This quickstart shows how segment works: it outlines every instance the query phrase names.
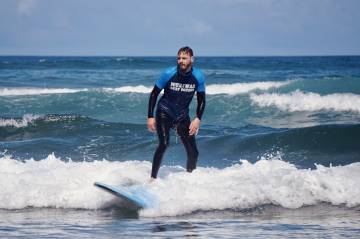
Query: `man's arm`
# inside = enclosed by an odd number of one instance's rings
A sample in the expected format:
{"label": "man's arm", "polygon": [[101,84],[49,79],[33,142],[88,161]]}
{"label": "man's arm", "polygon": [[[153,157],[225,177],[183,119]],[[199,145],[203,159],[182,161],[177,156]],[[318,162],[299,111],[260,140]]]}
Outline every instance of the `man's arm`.
{"label": "man's arm", "polygon": [[150,132],[155,132],[156,129],[155,124],[154,111],[158,96],[161,91],[162,90],[155,85],[151,93],[149,98],[148,109],[148,113],[147,126]]}
{"label": "man's arm", "polygon": [[197,92],[197,104],[196,115],[198,119],[199,117],[199,120],[201,120],[203,113],[205,109],[205,92]]}
{"label": "man's arm", "polygon": [[192,135],[197,134],[198,131],[200,126],[200,122],[204,111],[205,109],[205,92],[197,92],[197,102],[196,117],[191,123],[189,127],[189,135]]}

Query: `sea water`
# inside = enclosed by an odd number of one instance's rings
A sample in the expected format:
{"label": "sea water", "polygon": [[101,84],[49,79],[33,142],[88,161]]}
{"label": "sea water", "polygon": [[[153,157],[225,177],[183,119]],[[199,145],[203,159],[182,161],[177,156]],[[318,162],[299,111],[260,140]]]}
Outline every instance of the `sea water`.
{"label": "sea water", "polygon": [[[152,157],[157,145],[157,137],[146,129],[147,107],[150,91],[163,70],[176,64],[176,57],[2,57],[0,59],[0,237],[53,238],[183,237],[256,238],[357,238],[360,230],[360,56],[320,57],[197,57],[195,65],[203,71],[206,79],[206,108],[197,139],[200,154],[197,168],[191,175],[185,171],[186,153],[176,134],[171,132],[170,148],[166,151],[157,181],[149,184]],[[93,185],[95,181],[116,185],[143,185],[157,201],[154,206],[139,211],[129,210],[121,200]],[[193,118],[196,107],[196,96],[189,109]]]}

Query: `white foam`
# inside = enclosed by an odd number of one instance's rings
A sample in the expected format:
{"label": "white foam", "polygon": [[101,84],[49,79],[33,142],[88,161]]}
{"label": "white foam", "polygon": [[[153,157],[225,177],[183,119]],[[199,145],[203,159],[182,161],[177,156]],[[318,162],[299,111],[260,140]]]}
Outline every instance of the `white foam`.
{"label": "white foam", "polygon": [[288,111],[292,112],[299,111],[319,111],[323,110],[330,111],[352,111],[360,114],[360,95],[353,94],[349,93],[340,93],[324,95],[323,96],[319,94],[310,92],[305,93],[301,91],[297,90],[288,94],[267,93],[261,94],[251,94],[250,97],[253,102],[261,107],[267,107],[274,106],[284,111]]}
{"label": "white foam", "polygon": [[59,88],[0,88],[0,96],[13,96],[32,95],[51,94],[62,94],[75,93],[85,91],[87,91],[87,89],[79,89]]}
{"label": "white foam", "polygon": [[26,114],[21,118],[23,119],[4,119],[0,118],[0,127],[9,127],[9,126],[18,128],[25,127],[32,123],[37,119],[38,119],[43,116],[38,115]]}
{"label": "white foam", "polygon": [[132,61],[132,59],[127,57],[118,57],[117,56],[116,61],[129,61],[127,60]]}
{"label": "white foam", "polygon": [[[224,94],[233,95],[238,94],[242,94],[251,92],[255,90],[268,90],[274,88],[278,88],[284,86],[294,81],[290,81],[272,82],[259,82],[245,83],[223,84],[212,84],[206,86],[206,91],[208,95]],[[86,88],[80,89],[58,88],[0,88],[0,96],[15,96],[30,95],[53,94],[63,94],[74,93],[88,91],[90,90]],[[126,86],[111,88],[107,88],[91,89],[94,91],[102,91],[110,93],[138,93],[147,94],[151,92],[153,88],[153,86],[136,85],[138,86]]]}
{"label": "white foam", "polygon": [[104,88],[104,91],[108,92],[123,93],[150,93],[152,91],[153,87],[147,87],[143,85],[140,85],[136,86],[126,86],[114,88]]}
{"label": "white foam", "polygon": [[[222,94],[227,94],[231,95],[247,93],[256,90],[268,90],[272,88],[278,88],[286,85],[294,81],[285,81],[281,82],[261,82],[245,83],[223,84],[212,84],[206,86],[206,93],[211,95]],[[104,90],[108,92],[129,93],[150,93],[153,87],[149,87],[142,85],[136,86],[126,86],[115,88],[104,88]]]}
{"label": "white foam", "polygon": [[277,82],[271,81],[273,82],[261,82],[245,83],[223,84],[214,84],[206,86],[206,93],[214,95],[215,94],[230,94],[228,95],[242,94],[250,92],[256,90],[268,90],[272,88],[278,88],[286,85],[291,83],[293,81],[287,81]]}
{"label": "white foam", "polygon": [[152,192],[160,196],[160,202],[158,207],[142,211],[142,216],[173,216],[188,213],[199,210],[214,210],[249,208],[266,204],[273,204],[288,208],[297,208],[307,205],[312,205],[322,202],[327,202],[335,205],[344,204],[350,207],[360,205],[360,187],[356,185],[360,179],[360,163],[355,163],[347,166],[329,167],[318,166],[317,170],[299,170],[292,164],[279,160],[261,160],[254,164],[242,160],[242,165],[236,165],[224,169],[208,168],[201,168],[190,174],[184,172],[170,175],[164,180],[160,180],[156,185],[152,186]]}
{"label": "white foam", "polygon": [[0,157],[0,208],[9,209],[15,209],[29,207],[44,207],[98,209],[120,202],[114,200],[114,196],[93,186],[94,181],[99,181],[115,185],[123,185],[130,182],[146,185],[150,193],[158,198],[158,204],[153,208],[142,210],[139,214],[144,217],[171,216],[180,215],[200,210],[215,210],[249,208],[267,204],[273,204],[288,208],[297,208],[322,202],[326,202],[336,205],[343,204],[349,207],[360,205],[360,188],[358,184],[360,177],[360,163],[354,163],[346,166],[328,167],[318,166],[316,170],[297,169],[294,165],[277,159],[269,160],[261,160],[254,164],[244,161],[240,164],[223,169],[200,167],[190,174],[180,167],[161,167],[159,178],[153,183],[147,183],[151,168],[151,163],[144,161],[111,162],[107,161],[81,162],[64,162],[50,154],[46,159],[40,161],[28,160],[24,162],[15,160],[8,156]]}
{"label": "white foam", "polygon": [[114,199],[110,194],[104,192],[93,186],[94,181],[101,181],[116,185],[122,184],[128,182],[128,176],[133,180],[141,183],[149,174],[150,162],[112,162],[106,161],[84,162],[63,162],[53,154],[41,161],[29,160],[23,162],[12,159],[10,156],[5,156],[0,159],[0,208],[5,209],[19,209],[27,207],[81,208],[84,209],[95,209],[103,207]]}

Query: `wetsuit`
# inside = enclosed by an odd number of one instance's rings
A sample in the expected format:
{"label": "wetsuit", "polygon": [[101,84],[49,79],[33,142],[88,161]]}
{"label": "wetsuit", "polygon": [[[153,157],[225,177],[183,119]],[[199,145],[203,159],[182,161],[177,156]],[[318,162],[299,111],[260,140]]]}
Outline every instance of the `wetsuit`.
{"label": "wetsuit", "polygon": [[159,140],[159,145],[155,152],[152,167],[151,177],[156,178],[165,151],[169,144],[169,132],[171,128],[176,129],[187,152],[187,171],[190,172],[195,169],[198,157],[198,152],[194,135],[189,135],[189,127],[191,122],[189,115],[189,106],[196,90],[197,94],[197,103],[196,116],[201,120],[205,107],[205,82],[203,74],[198,69],[194,67],[188,72],[186,73],[181,72],[177,67],[173,67],[166,70],[157,81],[150,95],[148,111],[148,118],[154,117],[154,110],[158,96],[162,89],[164,89],[164,93],[157,105],[156,116],[156,128]]}

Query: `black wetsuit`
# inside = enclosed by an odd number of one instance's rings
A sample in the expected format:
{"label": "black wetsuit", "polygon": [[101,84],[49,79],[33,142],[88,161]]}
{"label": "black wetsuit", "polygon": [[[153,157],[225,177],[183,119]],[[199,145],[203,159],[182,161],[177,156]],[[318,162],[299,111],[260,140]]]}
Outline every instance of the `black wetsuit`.
{"label": "black wetsuit", "polygon": [[198,103],[196,112],[196,116],[201,120],[201,118],[205,108],[205,83],[203,74],[197,69],[193,67],[188,73],[182,73],[176,66],[168,69],[164,72],[156,83],[150,95],[148,111],[148,118],[154,117],[154,110],[158,96],[162,89],[164,89],[164,94],[158,102],[156,113],[156,128],[159,140],[159,145],[154,154],[151,177],[156,178],[165,151],[169,144],[169,132],[171,128],[176,129],[187,152],[187,171],[190,172],[195,169],[198,157],[198,152],[195,139],[195,135],[189,135],[189,127],[191,122],[189,115],[189,106],[196,90],[197,94],[197,99]]}

